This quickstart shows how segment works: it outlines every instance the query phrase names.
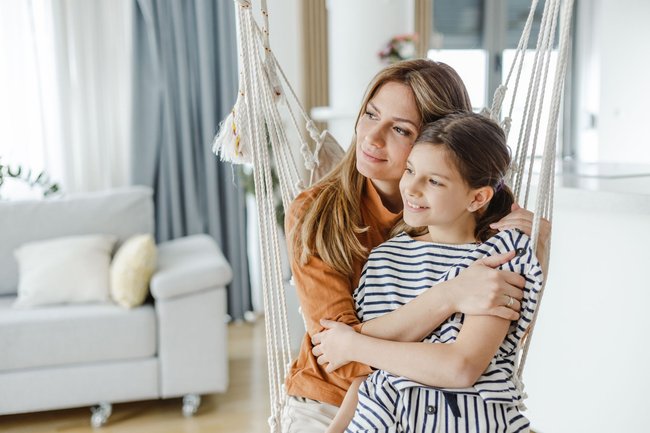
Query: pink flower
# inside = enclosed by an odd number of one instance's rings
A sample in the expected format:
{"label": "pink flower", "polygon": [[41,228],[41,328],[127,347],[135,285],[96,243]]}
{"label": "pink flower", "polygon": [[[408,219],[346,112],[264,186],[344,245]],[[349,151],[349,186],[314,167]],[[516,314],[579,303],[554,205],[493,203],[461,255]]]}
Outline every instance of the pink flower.
{"label": "pink flower", "polygon": [[413,59],[416,55],[416,48],[415,44],[417,40],[417,34],[401,34],[393,37],[382,50],[378,52],[378,57],[383,61],[389,64],[404,60]]}

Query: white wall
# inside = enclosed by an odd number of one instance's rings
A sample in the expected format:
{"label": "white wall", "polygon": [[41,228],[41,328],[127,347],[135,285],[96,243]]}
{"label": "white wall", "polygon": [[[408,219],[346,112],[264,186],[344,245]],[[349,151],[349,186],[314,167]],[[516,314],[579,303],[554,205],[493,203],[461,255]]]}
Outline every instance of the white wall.
{"label": "white wall", "polygon": [[600,110],[600,39],[602,35],[597,29],[601,20],[601,0],[590,2],[579,1],[576,5],[575,34],[573,55],[575,67],[569,73],[573,74],[573,83],[574,87],[573,98],[574,109],[572,139],[576,146],[577,159],[584,162],[598,162],[598,131],[595,122]]}
{"label": "white wall", "polygon": [[650,294],[647,273],[650,239],[650,195],[588,191],[558,187],[556,193],[549,279],[547,284],[523,379],[530,398],[525,402],[529,409],[526,413],[536,432],[549,433],[582,432],[599,433],[648,431],[647,390],[650,386],[650,348],[648,344]]}
{"label": "white wall", "polygon": [[344,148],[348,146],[354,131],[354,123],[365,90],[373,76],[384,66],[378,58],[377,54],[394,35],[413,32],[413,2],[409,0],[328,0],[329,74],[329,111],[322,113],[321,119],[328,120],[328,129]]}
{"label": "white wall", "polygon": [[598,24],[600,29],[598,37],[600,41],[600,109],[598,123],[599,160],[609,162],[650,163],[650,136],[647,132],[648,117],[650,113],[650,48],[648,44],[650,40],[650,2],[646,0],[602,0],[601,12]]}
{"label": "white wall", "polygon": [[[274,53],[292,86],[298,95],[299,98],[303,99],[302,91],[303,81],[302,61],[303,63],[301,37],[302,27],[299,3],[301,0],[268,0],[270,31],[270,43]],[[259,7],[259,1],[253,3]]]}
{"label": "white wall", "polygon": [[[550,273],[524,377],[529,398],[526,402],[533,429],[542,433],[584,432],[599,433],[648,431],[649,418],[644,390],[650,386],[650,349],[647,344],[650,322],[647,307],[650,303],[650,286],[646,274],[650,236],[650,176],[624,179],[583,178],[577,183],[599,191],[557,186],[554,213]],[[578,115],[574,120],[578,129],[578,157],[592,162],[650,164],[650,138],[646,132],[650,105],[650,51],[646,45],[650,38],[650,3],[645,0],[591,0],[578,2],[578,45],[574,53],[581,64],[574,81],[578,89]],[[596,128],[589,128],[588,113],[596,114]]]}

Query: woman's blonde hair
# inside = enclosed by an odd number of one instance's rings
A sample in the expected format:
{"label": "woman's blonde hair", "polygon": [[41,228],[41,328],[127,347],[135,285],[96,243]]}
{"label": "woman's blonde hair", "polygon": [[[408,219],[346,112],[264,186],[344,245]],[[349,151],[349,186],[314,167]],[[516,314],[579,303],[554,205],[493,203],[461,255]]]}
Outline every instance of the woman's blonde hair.
{"label": "woman's blonde hair", "polygon": [[[366,260],[368,252],[359,240],[358,235],[368,230],[363,224],[361,214],[361,199],[363,187],[366,179],[356,168],[356,131],[351,144],[342,161],[325,177],[314,186],[318,192],[311,206],[299,215],[289,235],[292,255],[304,265],[311,255],[316,255],[334,269],[344,275],[352,275],[355,262]],[[466,88],[455,70],[446,64],[426,59],[417,59],[393,64],[380,71],[369,84],[356,120],[357,123],[365,111],[368,101],[373,98],[381,86],[389,82],[401,83],[410,87],[413,92],[417,108],[423,125],[434,121],[454,112],[471,110],[471,104]]]}

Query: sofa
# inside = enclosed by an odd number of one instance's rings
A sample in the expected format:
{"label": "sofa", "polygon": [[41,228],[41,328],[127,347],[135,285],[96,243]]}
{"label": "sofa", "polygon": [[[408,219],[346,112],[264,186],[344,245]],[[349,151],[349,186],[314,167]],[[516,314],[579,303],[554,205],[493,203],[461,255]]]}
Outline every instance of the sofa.
{"label": "sofa", "polygon": [[25,243],[62,237],[102,233],[117,237],[116,249],[132,235],[154,233],[154,209],[151,189],[144,187],[130,187],[125,189],[30,201],[0,201],[0,415],[87,406],[94,406],[91,422],[95,427],[106,423],[113,403],[164,398],[183,397],[182,411],[186,416],[194,413],[200,403],[200,394],[224,392],[228,385],[226,287],[232,277],[231,269],[213,238],[200,234],[157,244],[157,266],[150,281],[150,299],[140,306],[128,310],[112,302],[64,304],[18,309],[13,306],[20,277],[14,251]]}

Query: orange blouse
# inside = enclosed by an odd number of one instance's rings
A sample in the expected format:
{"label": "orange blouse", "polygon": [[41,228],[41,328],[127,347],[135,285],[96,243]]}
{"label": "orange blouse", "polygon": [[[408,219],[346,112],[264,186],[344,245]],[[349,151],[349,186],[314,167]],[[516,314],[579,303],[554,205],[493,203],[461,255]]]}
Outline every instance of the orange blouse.
{"label": "orange blouse", "polygon": [[[352,326],[358,331],[362,325],[356,316],[352,294],[357,287],[366,258],[353,263],[353,275],[342,275],[316,256],[312,256],[304,266],[291,257],[291,268],[300,303],[307,328],[307,332],[302,342],[299,355],[292,365],[286,381],[286,387],[289,395],[304,397],[339,406],[354,377],[371,374],[371,370],[368,366],[354,362],[348,364],[329,374],[318,363],[312,352],[311,336],[323,330],[319,319],[328,319],[342,322]],[[361,212],[363,225],[368,226],[369,230],[357,236],[361,242],[369,251],[388,239],[390,230],[401,217],[401,213],[395,214],[384,207],[380,197],[370,180],[367,180],[361,198]],[[300,194],[291,205],[285,221],[285,233],[290,234],[299,216],[311,206],[319,190],[314,188]]]}

